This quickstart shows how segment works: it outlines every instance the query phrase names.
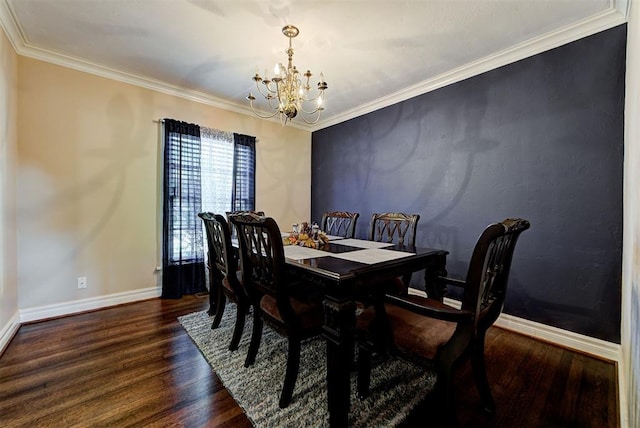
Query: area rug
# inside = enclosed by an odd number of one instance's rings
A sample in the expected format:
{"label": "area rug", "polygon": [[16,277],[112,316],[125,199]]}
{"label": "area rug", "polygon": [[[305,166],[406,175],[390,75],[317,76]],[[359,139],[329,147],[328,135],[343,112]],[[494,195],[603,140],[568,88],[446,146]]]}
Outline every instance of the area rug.
{"label": "area rug", "polygon": [[[248,316],[239,349],[233,353],[227,349],[235,320],[235,305],[227,305],[221,324],[216,330],[211,329],[212,318],[204,311],[183,316],[178,319],[230,393],[256,427],[329,427],[326,394],[326,345],[324,339],[318,338],[303,342],[299,374],[291,403],[286,409],[280,409],[278,404],[286,366],[287,340],[265,325],[261,346],[254,365],[248,368],[243,367],[248,347],[252,323],[252,317]],[[351,409],[349,417],[349,427],[393,427],[402,422],[413,408],[432,390],[435,383],[435,374],[405,361],[392,358],[372,368],[370,397],[362,401],[356,395],[356,372],[351,375]]]}

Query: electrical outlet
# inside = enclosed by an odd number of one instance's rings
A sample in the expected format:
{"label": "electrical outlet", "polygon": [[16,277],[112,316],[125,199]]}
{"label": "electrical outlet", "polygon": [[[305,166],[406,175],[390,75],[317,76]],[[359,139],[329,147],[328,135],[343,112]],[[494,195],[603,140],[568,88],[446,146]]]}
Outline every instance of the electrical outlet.
{"label": "electrical outlet", "polygon": [[87,288],[87,278],[85,277],[78,277],[77,282],[78,289],[83,289]]}

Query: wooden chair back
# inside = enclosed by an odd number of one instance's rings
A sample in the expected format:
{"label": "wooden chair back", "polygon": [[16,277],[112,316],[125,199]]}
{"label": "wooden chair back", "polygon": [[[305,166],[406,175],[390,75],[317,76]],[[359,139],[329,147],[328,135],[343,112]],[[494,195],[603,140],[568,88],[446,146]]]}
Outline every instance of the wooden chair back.
{"label": "wooden chair back", "polygon": [[266,293],[277,297],[286,292],[284,287],[286,270],[285,265],[284,249],[280,230],[274,218],[261,216],[254,213],[245,212],[231,216],[231,222],[235,225],[238,235],[243,281],[249,293],[258,296]]}
{"label": "wooden chair back", "polygon": [[462,310],[467,310],[475,314],[476,329],[486,330],[493,324],[502,311],[506,295],[509,275],[516,244],[521,233],[530,228],[530,223],[523,219],[506,219],[501,222],[488,225],[478,239],[471,257],[466,279],[466,284],[462,300]]}
{"label": "wooden chair back", "polygon": [[[246,213],[249,213],[254,214],[258,216],[263,216],[265,215],[264,211],[257,211],[249,210],[247,211],[226,211],[226,215],[227,223],[231,225],[231,217],[235,215]],[[230,225],[231,234],[232,239],[235,239],[237,237],[236,232],[236,228],[232,226],[231,227]]]}
{"label": "wooden chair back", "polygon": [[346,238],[353,238],[355,235],[355,229],[357,220],[360,214],[358,213],[343,211],[324,212],[321,222],[321,230],[324,231],[327,235],[340,236]]}
{"label": "wooden chair back", "polygon": [[235,215],[246,213],[251,213],[259,216],[263,216],[265,215],[264,211],[255,211],[252,210],[248,211],[226,211],[226,218],[228,223],[231,223],[230,218]]}
{"label": "wooden chair back", "polygon": [[205,228],[207,239],[210,265],[218,275],[224,276],[231,272],[235,272],[238,268],[236,256],[232,246],[230,229],[225,217],[209,212],[198,213],[198,215],[203,221]]}
{"label": "wooden chair back", "polygon": [[415,246],[417,224],[420,218],[420,214],[408,214],[397,212],[386,212],[388,213],[372,214],[371,226],[369,234],[369,240],[373,241],[393,243],[399,245]]}

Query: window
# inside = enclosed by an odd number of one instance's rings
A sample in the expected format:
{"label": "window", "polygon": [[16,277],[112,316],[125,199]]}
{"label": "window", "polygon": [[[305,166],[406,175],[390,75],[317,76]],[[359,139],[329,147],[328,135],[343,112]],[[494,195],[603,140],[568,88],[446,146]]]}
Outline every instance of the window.
{"label": "window", "polygon": [[219,131],[165,118],[164,125],[163,248],[163,297],[178,298],[183,294],[190,294],[205,291],[205,236],[201,222],[197,214],[203,211],[222,213],[233,210],[253,210],[255,202],[255,137]]}
{"label": "window", "polygon": [[201,178],[202,200],[202,211],[208,211],[216,213],[224,213],[231,210],[232,204],[234,157],[234,149],[233,134],[208,128],[201,127],[201,161],[202,169]]}

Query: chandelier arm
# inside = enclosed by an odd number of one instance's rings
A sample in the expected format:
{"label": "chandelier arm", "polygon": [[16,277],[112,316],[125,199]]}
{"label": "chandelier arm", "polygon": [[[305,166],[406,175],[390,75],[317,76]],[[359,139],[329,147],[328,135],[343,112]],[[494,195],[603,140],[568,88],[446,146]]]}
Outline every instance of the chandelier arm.
{"label": "chandelier arm", "polygon": [[319,111],[325,110],[324,109],[324,105],[317,105],[313,107],[313,110],[305,110],[304,108],[304,104],[302,103],[300,103],[300,110],[308,114],[313,114]]}
{"label": "chandelier arm", "polygon": [[310,115],[315,114],[323,110],[322,108],[317,108],[313,110],[308,111],[304,109],[302,105],[300,107],[300,111],[306,114]]}
{"label": "chandelier arm", "polygon": [[269,115],[264,115],[255,109],[252,103],[253,102],[250,102],[250,106],[254,114],[259,117],[265,119],[272,118],[277,114],[279,113],[279,110],[276,110],[273,114]]}
{"label": "chandelier arm", "polygon": [[324,95],[324,92],[317,92],[314,96],[310,98],[306,98],[300,97],[300,99],[304,101],[309,102],[313,101],[317,99],[321,96]]}
{"label": "chandelier arm", "polygon": [[311,110],[308,110],[310,111],[304,109],[304,104],[301,103],[300,106],[300,110],[305,113],[308,114],[315,114],[316,112],[323,111],[324,109],[324,105],[316,106]]}
{"label": "chandelier arm", "polygon": [[300,116],[305,123],[310,124],[315,124],[319,121],[320,117],[320,113],[321,109],[320,111],[319,109],[318,114],[315,119],[316,120],[310,121],[308,121],[304,116]]}
{"label": "chandelier arm", "polygon": [[[277,93],[278,82],[273,80],[271,80],[268,85],[264,85],[268,92],[273,95]],[[275,84],[276,88],[277,89],[272,88],[271,84]]]}
{"label": "chandelier arm", "polygon": [[270,96],[268,95],[273,95],[273,93],[267,85],[263,85],[267,90],[266,94],[257,82],[256,83],[256,87],[261,95],[265,98],[267,98]]}
{"label": "chandelier arm", "polygon": [[[276,112],[278,112],[280,111],[280,107],[279,103],[278,98],[274,97],[270,98],[267,99],[270,108],[276,110]],[[279,104],[274,105],[271,103],[275,102]]]}

